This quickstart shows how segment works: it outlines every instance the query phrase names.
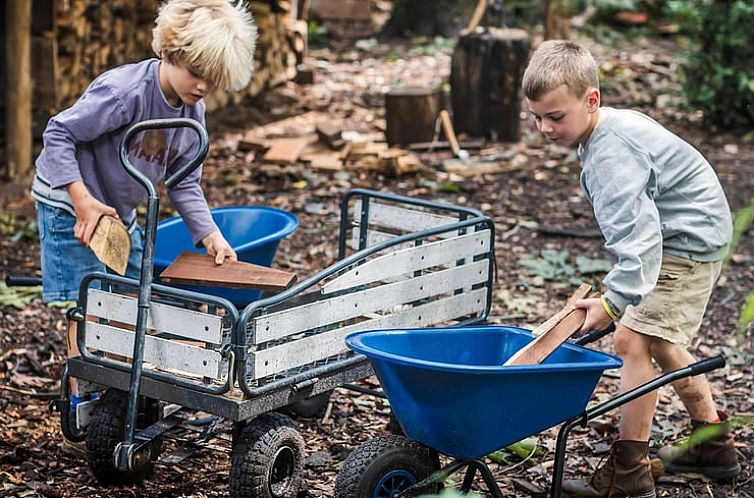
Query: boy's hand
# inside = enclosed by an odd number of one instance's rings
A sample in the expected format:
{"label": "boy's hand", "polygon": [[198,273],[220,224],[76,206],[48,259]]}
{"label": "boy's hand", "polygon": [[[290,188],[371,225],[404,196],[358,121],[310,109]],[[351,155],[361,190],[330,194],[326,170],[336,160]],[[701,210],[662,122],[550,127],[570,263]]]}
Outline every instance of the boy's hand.
{"label": "boy's hand", "polygon": [[587,314],[585,321],[579,332],[582,333],[586,333],[595,330],[603,330],[608,327],[613,320],[607,313],[604,308],[600,298],[590,298],[576,301],[573,305],[577,308],[584,309]]}
{"label": "boy's hand", "polygon": [[237,261],[237,256],[229,244],[222,235],[220,231],[216,230],[202,239],[203,244],[207,250],[207,253],[215,257],[215,264],[220,265],[227,259],[233,261]]}
{"label": "boy's hand", "polygon": [[77,181],[68,185],[67,188],[71,198],[76,216],[76,221],[74,227],[74,236],[84,245],[88,247],[93,233],[102,215],[109,215],[117,218],[118,214],[114,208],[99,201],[92,196],[82,181]]}

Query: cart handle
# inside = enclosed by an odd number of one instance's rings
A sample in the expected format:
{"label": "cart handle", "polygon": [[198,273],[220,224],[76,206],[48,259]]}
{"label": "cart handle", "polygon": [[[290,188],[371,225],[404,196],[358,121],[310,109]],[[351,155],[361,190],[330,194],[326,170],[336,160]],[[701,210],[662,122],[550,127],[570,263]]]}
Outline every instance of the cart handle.
{"label": "cart handle", "polygon": [[25,287],[42,285],[42,278],[38,276],[14,275],[7,275],[5,278],[5,282],[6,286],[10,287],[15,286],[23,286]]}
{"label": "cart handle", "polygon": [[142,121],[130,127],[124,134],[119,150],[121,162],[128,173],[146,189],[151,196],[155,195],[155,188],[151,181],[131,163],[128,153],[130,144],[135,135],[146,130],[170,128],[192,128],[197,134],[199,138],[199,149],[191,161],[165,180],[166,187],[171,188],[181,181],[198,167],[206,157],[209,146],[209,138],[206,130],[198,121],[188,118],[173,118],[171,119],[158,119]]}

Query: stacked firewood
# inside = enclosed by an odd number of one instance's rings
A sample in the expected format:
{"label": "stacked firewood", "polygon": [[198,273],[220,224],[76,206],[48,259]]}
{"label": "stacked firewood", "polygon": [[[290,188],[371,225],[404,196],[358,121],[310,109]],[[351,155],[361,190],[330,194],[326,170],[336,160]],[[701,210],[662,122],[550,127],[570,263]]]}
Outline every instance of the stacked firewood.
{"label": "stacked firewood", "polygon": [[[92,0],[63,0],[55,2],[54,31],[45,36],[55,38],[57,48],[34,56],[53,58],[55,106],[61,109],[70,105],[81,95],[93,78],[109,68],[129,62],[135,62],[154,55],[151,50],[152,30],[160,0],[111,0],[107,2]],[[208,109],[212,110],[239,101],[247,95],[256,95],[264,89],[295,77],[297,63],[301,61],[306,47],[306,21],[292,19],[288,9],[291,2],[251,1],[250,6],[259,29],[259,35],[253,80],[245,90],[235,93],[217,91],[207,99]]]}

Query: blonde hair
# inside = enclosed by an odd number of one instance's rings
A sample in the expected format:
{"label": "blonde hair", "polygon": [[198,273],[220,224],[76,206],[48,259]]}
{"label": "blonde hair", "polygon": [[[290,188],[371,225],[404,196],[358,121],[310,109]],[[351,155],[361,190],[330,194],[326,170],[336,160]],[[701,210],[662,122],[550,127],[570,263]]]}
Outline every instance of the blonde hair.
{"label": "blonde hair", "polygon": [[160,8],[153,33],[152,47],[157,56],[164,57],[171,64],[184,63],[191,69],[213,84],[223,89],[240,90],[248,85],[253,71],[257,29],[250,13],[239,0],[235,6],[227,0],[169,0]]}
{"label": "blonde hair", "polygon": [[597,66],[595,60],[587,49],[577,43],[561,40],[544,41],[534,52],[524,73],[522,84],[525,96],[531,100],[536,101],[548,93],[565,84],[573,95],[581,98],[591,86],[599,88],[599,79]]}

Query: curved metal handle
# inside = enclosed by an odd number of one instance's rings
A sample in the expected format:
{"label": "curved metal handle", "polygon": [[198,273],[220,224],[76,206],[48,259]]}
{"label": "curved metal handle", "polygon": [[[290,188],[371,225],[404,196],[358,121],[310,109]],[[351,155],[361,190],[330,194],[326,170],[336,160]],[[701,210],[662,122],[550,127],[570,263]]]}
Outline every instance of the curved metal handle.
{"label": "curved metal handle", "polygon": [[37,286],[42,285],[42,278],[37,276],[13,275],[7,275],[5,278],[5,283],[8,287],[15,286]]}
{"label": "curved metal handle", "polygon": [[150,196],[156,196],[156,190],[152,182],[131,163],[128,152],[131,141],[138,133],[151,129],[180,128],[184,127],[191,128],[197,133],[199,140],[199,148],[196,154],[189,163],[180,169],[165,181],[166,187],[171,188],[181,181],[198,167],[203,161],[207,155],[209,144],[208,134],[203,126],[195,120],[187,118],[174,118],[170,119],[156,119],[139,122],[129,128],[125,133],[121,142],[119,150],[120,160],[127,172],[146,189]]}
{"label": "curved metal handle", "polygon": [[691,370],[690,376],[694,376],[712,371],[713,370],[724,367],[726,363],[726,357],[722,354],[701,360],[690,365],[687,367]]}

